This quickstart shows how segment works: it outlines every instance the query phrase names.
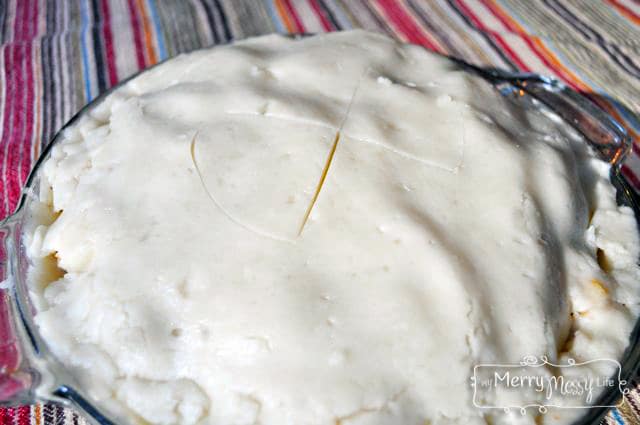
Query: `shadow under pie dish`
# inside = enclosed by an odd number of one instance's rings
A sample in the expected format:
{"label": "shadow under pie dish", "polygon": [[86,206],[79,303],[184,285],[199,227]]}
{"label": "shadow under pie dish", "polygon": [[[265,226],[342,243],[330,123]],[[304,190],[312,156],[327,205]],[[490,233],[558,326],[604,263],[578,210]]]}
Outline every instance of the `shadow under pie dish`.
{"label": "shadow under pie dish", "polygon": [[[179,424],[385,424],[566,423],[595,420],[605,409],[550,408],[548,412],[489,409],[477,406],[544,404],[544,395],[519,391],[477,394],[469,383],[476,364],[516,364],[531,356],[559,364],[604,359],[621,360],[626,378],[636,366],[634,350],[628,350],[638,315],[638,232],[632,207],[634,200],[617,168],[628,147],[623,132],[554,82],[535,76],[515,76],[478,70],[379,35],[356,31],[295,39],[271,35],[180,56],[137,75],[90,106],[60,132],[35,169],[18,212],[7,222],[10,280],[16,333],[24,335],[22,362],[12,376],[26,388],[15,395],[73,400],[98,422]],[[580,369],[586,376],[609,376],[617,372],[600,362]],[[543,377],[558,375],[558,369],[543,367],[534,370]],[[565,101],[565,111],[554,110],[553,95]],[[611,399],[620,388],[594,394]],[[568,408],[578,401],[570,397],[559,398]],[[583,121],[566,123],[570,112]]]}

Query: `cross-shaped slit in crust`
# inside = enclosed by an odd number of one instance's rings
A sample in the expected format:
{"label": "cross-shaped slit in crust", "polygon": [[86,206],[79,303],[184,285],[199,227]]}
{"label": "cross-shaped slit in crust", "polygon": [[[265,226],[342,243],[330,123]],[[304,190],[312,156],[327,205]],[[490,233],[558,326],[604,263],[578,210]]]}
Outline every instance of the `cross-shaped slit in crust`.
{"label": "cross-shaped slit in crust", "polygon": [[[370,103],[380,101],[367,92],[361,99],[359,92],[365,90],[377,90],[375,78],[368,78],[372,70],[366,69],[356,83],[338,128],[310,119],[284,115],[267,115],[243,111],[226,112],[229,116],[262,119],[272,122],[278,121],[289,124],[279,124],[283,129],[290,125],[304,126],[308,128],[316,127],[319,133],[325,134],[323,138],[328,141],[328,133],[334,132],[324,162],[320,168],[313,190],[309,190],[304,208],[300,207],[299,224],[292,229],[282,231],[272,226],[262,226],[254,220],[242,218],[243,208],[237,207],[239,215],[224,197],[218,197],[216,187],[210,187],[211,179],[207,170],[202,168],[202,164],[210,161],[198,158],[197,145],[199,138],[197,131],[193,138],[190,147],[191,159],[204,189],[218,209],[232,221],[253,233],[276,240],[294,243],[304,232],[325,184],[335,156],[340,154],[338,150],[340,144],[347,141],[370,144],[411,161],[415,161],[427,167],[439,169],[445,172],[456,173],[463,161],[464,149],[464,137],[452,137],[452,143],[458,143],[458,149],[445,150],[445,161],[441,161],[439,157],[430,158],[431,141],[427,140],[423,147],[419,147],[417,152],[412,152],[413,145],[408,137],[420,136],[429,137],[429,135],[411,128],[405,129],[400,123],[398,129],[393,129],[379,140],[370,136],[375,133],[359,132],[361,123],[366,124],[371,121],[368,117]],[[300,176],[292,174],[288,175],[288,179],[308,180],[305,184],[310,185],[314,178],[307,173]],[[451,126],[453,132],[464,132],[464,122]],[[287,219],[287,226],[293,227],[290,220],[295,220],[292,216]],[[356,109],[355,120],[351,120],[352,109]],[[403,90],[397,86],[394,90]],[[214,167],[205,165],[205,169]],[[405,87],[404,90],[413,90]]]}

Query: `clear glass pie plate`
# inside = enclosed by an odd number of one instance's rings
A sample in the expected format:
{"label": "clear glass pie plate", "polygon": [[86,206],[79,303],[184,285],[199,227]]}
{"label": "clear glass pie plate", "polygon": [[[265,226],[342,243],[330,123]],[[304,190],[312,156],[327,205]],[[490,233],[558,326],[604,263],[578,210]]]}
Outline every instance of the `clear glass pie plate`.
{"label": "clear glass pie plate", "polygon": [[[34,305],[30,302],[27,281],[29,262],[23,242],[30,201],[34,202],[31,193],[38,193],[42,165],[50,155],[51,149],[61,138],[61,133],[102,102],[104,98],[130,80],[125,80],[87,105],[63,127],[48,145],[33,168],[15,212],[0,225],[0,406],[12,406],[37,402],[54,402],[70,406],[83,413],[91,423],[100,424],[121,423],[116,412],[109,412],[89,398],[72,377],[51,353],[34,324]],[[630,139],[621,125],[587,98],[555,80],[533,74],[516,74],[494,69],[479,68],[452,58],[458,68],[489,81],[502,95],[519,108],[551,111],[562,118],[581,134],[599,156],[612,164],[610,178],[617,191],[618,204],[630,206],[636,214],[636,218],[640,217],[640,199],[621,171],[622,164],[631,147]],[[630,382],[637,372],[640,364],[640,333],[638,323],[630,337],[630,341],[622,359],[621,380]],[[607,407],[585,409],[579,424],[598,424],[607,411]],[[608,406],[615,405],[622,395],[618,387],[600,396],[593,405]]]}

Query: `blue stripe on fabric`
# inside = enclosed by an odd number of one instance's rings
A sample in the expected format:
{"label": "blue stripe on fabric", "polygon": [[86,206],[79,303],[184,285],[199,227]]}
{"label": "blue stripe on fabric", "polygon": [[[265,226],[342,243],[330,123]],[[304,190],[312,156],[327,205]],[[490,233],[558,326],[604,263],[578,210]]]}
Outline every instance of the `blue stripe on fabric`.
{"label": "blue stripe on fabric", "polygon": [[91,101],[93,97],[91,91],[90,71],[89,64],[89,55],[87,45],[87,35],[89,23],[88,8],[87,0],[81,1],[81,48],[83,67],[83,74],[85,89],[85,94],[87,102]]}
{"label": "blue stripe on fabric", "polygon": [[161,28],[161,24],[157,9],[156,0],[147,0],[147,4],[151,13],[152,20],[156,34],[156,38],[158,47],[158,52],[161,60],[166,59],[168,55],[166,50],[165,45],[163,33]]}
{"label": "blue stripe on fabric", "polygon": [[271,19],[275,25],[278,32],[282,33],[286,33],[287,31],[279,17],[274,5],[273,0],[265,0],[266,6],[267,6],[267,10],[271,18]]}
{"label": "blue stripe on fabric", "polygon": [[[560,62],[581,78],[585,82],[599,93],[603,92],[599,86],[595,84],[582,74],[579,69],[577,69],[569,65],[571,62],[560,52],[555,47],[554,42],[546,37],[544,37],[544,45],[550,49],[560,60]],[[516,12],[513,8],[501,1],[499,1],[500,6],[504,8],[508,12],[510,17],[515,20],[526,29],[528,34],[533,34],[534,32]]]}
{"label": "blue stripe on fabric", "polygon": [[625,121],[625,123],[630,125],[635,131],[640,131],[640,119],[626,108],[619,106],[619,102],[608,99],[613,99],[608,96],[602,96],[605,97],[618,113],[622,116]]}
{"label": "blue stripe on fabric", "polygon": [[566,66],[570,68],[572,72],[593,89],[595,93],[605,98],[612,106],[634,130],[640,130],[640,121],[626,109],[619,106],[618,101],[614,100],[602,87],[595,83],[589,78],[581,72],[580,68],[569,67],[568,64],[571,63],[555,46],[553,42],[549,40],[551,42],[545,42],[545,44],[560,60]]}
{"label": "blue stripe on fabric", "polygon": [[499,6],[505,10],[508,11],[509,17],[510,17],[515,20],[526,30],[527,34],[535,34],[535,31],[524,21],[519,17],[513,8],[512,8],[502,0],[498,0]]}
{"label": "blue stripe on fabric", "polygon": [[619,425],[625,425],[625,423],[620,414],[618,410],[619,409],[613,408],[615,409],[611,409],[611,413],[613,417]]}
{"label": "blue stripe on fabric", "polygon": [[[605,98],[620,115],[624,118],[625,122],[631,126],[635,130],[640,130],[640,122],[637,117],[632,114],[627,110],[619,105],[618,101],[609,96],[603,88],[596,84],[583,74],[580,69],[569,66],[571,62],[556,48],[553,41],[545,38],[545,45],[559,58],[562,63],[570,69],[573,73],[577,75],[594,90],[598,94]],[[515,10],[503,1],[499,1],[500,6],[504,8],[508,12],[510,16],[526,29],[529,34],[533,33],[532,29],[527,24],[515,11]]]}
{"label": "blue stripe on fabric", "polygon": [[330,10],[337,15],[338,15],[338,19],[339,21],[344,23],[345,24],[345,28],[343,29],[351,29],[353,28],[353,24],[350,19],[347,18],[342,9],[340,5],[339,5],[333,0],[328,0],[326,1],[330,2],[334,7]]}

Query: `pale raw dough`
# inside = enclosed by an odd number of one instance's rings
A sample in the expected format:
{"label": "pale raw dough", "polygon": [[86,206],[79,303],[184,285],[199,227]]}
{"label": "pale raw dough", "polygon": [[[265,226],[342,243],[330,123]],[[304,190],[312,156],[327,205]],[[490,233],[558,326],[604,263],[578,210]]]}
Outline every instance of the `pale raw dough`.
{"label": "pale raw dough", "polygon": [[[273,35],[180,56],[144,73],[119,89],[63,136],[42,170],[43,182],[27,239],[37,325],[52,351],[100,404],[136,423],[242,425],[386,425],[533,423],[536,410],[524,416],[474,408],[469,378],[476,363],[518,362],[526,355],[562,359],[620,358],[638,314],[639,239],[632,211],[617,207],[606,164],[594,159],[581,138],[549,114],[518,111],[489,85],[456,69],[445,59],[372,33],[354,31],[295,40]],[[304,226],[303,222],[338,132],[339,139],[319,195]],[[563,422],[570,414],[560,411],[544,416],[544,422]],[[597,261],[597,248],[608,265],[603,271]],[[527,404],[525,393],[515,402]]]}

